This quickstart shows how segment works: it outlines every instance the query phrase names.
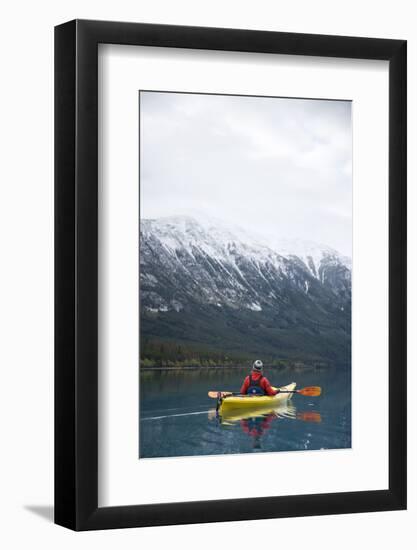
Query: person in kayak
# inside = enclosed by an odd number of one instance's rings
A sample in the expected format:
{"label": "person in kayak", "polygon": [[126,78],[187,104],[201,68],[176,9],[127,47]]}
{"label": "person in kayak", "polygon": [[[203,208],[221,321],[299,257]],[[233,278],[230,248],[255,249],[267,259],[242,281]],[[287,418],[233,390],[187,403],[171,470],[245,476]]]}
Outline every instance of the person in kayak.
{"label": "person in kayak", "polygon": [[263,374],[263,364],[261,360],[256,360],[253,364],[251,373],[246,377],[241,388],[240,393],[243,395],[267,395],[271,396],[275,395],[279,393],[279,389],[273,389],[270,383],[267,378]]}

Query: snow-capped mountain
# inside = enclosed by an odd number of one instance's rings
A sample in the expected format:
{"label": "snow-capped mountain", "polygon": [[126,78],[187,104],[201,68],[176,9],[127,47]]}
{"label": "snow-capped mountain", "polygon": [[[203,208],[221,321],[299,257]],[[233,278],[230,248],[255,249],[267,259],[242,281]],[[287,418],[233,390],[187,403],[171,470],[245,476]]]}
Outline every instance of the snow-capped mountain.
{"label": "snow-capped mountain", "polygon": [[[247,234],[244,230],[232,228],[217,220],[203,220],[183,216],[141,220],[140,233],[140,296],[142,308],[141,329],[146,334],[160,337],[161,329],[166,337],[204,340],[208,333],[207,343],[215,340],[219,325],[223,326],[223,334],[232,334],[236,346],[236,333],[252,332],[260,342],[266,338],[272,346],[275,333],[277,341],[288,334],[304,334],[307,339],[324,331],[350,336],[351,275],[350,260],[329,247],[298,241],[263,242],[260,237]],[[256,326],[264,328],[261,334]]]}
{"label": "snow-capped mountain", "polygon": [[[191,217],[171,217],[154,220],[141,220],[141,286],[143,305],[152,311],[181,310],[190,297],[202,303],[261,310],[263,305],[272,305],[278,300],[279,288],[284,281],[306,293],[318,282],[332,289],[337,296],[347,297],[350,293],[350,261],[331,248],[310,242],[277,240],[275,244],[266,245],[239,229],[233,230],[217,221],[202,223]],[[170,278],[171,295],[165,291]],[[186,280],[186,285],[181,285],[181,279]]]}

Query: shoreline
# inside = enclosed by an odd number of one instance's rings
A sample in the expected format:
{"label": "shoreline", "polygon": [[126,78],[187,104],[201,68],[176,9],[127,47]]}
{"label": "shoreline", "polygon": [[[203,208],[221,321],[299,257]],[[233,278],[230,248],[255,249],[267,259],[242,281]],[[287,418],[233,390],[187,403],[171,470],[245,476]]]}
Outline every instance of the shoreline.
{"label": "shoreline", "polygon": [[[211,370],[234,369],[238,370],[241,369],[250,369],[250,365],[241,365],[231,366],[218,365],[214,366],[195,366],[173,367],[146,367],[140,366],[139,370],[144,372],[155,371],[171,371],[202,370]],[[292,369],[294,370],[309,369],[321,370],[335,368],[335,365],[310,365],[304,364],[302,365],[289,365],[273,366],[265,365],[265,369],[270,370],[281,370]],[[348,366],[344,365],[338,368],[349,368]]]}

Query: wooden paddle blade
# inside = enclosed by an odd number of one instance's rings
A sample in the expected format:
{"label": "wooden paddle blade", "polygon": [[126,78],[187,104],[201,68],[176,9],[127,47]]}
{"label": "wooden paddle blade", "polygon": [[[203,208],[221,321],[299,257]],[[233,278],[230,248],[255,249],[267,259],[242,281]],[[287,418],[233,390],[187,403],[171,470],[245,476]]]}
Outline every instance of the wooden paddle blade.
{"label": "wooden paddle blade", "polygon": [[208,397],[213,399],[217,399],[219,395],[219,392],[213,391],[209,391],[208,393]]}
{"label": "wooden paddle blade", "polygon": [[208,393],[208,397],[214,399],[222,398],[232,394],[232,392],[222,391],[209,391]]}
{"label": "wooden paddle blade", "polygon": [[315,386],[309,386],[311,387],[307,387],[297,390],[296,389],[297,393],[301,394],[305,396],[320,396],[321,394],[321,387]]}

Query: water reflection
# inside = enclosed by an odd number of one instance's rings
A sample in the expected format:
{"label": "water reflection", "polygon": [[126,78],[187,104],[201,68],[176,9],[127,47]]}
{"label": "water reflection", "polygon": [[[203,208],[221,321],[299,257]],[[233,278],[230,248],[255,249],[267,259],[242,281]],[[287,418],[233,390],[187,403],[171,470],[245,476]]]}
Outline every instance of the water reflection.
{"label": "water reflection", "polygon": [[208,369],[172,371],[140,371],[140,400],[139,457],[144,458],[268,452],[350,448],[351,444],[351,404],[350,371],[337,368],[330,369],[269,369],[268,374],[273,385],[282,386],[294,380],[299,388],[307,386],[322,386],[323,392],[319,398],[296,395],[286,402],[277,404],[275,409],[245,410],[222,416],[216,416],[216,402],[207,395],[210,390],[223,390],[238,391],[248,370],[235,367],[228,369]]}
{"label": "water reflection", "polygon": [[229,410],[223,414],[219,413],[217,409],[211,409],[208,413],[208,417],[209,421],[215,421],[220,428],[227,429],[234,428],[240,426],[242,432],[251,438],[253,450],[262,450],[262,438],[277,420],[288,419],[305,422],[320,423],[322,419],[320,412],[312,410],[306,410],[298,411],[292,399],[289,400],[274,407],[254,409],[250,411]]}
{"label": "water reflection", "polygon": [[252,438],[253,443],[252,444],[253,449],[261,449],[261,439],[265,432],[269,429],[272,422],[275,417],[274,413],[271,413],[262,417],[251,417],[246,419],[242,419],[240,423],[242,431]]}

